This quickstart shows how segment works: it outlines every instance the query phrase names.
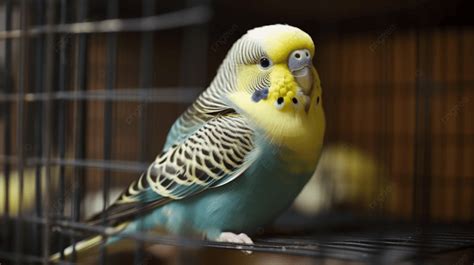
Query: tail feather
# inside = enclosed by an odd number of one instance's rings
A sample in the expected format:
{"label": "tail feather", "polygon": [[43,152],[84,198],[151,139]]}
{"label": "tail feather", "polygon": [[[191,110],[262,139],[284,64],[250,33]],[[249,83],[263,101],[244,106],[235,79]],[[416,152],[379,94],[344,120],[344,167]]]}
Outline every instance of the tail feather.
{"label": "tail feather", "polygon": [[[88,239],[83,240],[75,244],[75,250],[78,260],[81,261],[85,259],[97,258],[100,250],[100,247],[103,241],[102,235],[98,235]],[[107,242],[107,248],[108,252],[120,251],[127,247],[127,244],[123,244],[127,242],[127,240],[117,240],[119,241],[113,240],[117,243],[119,242],[122,244],[118,244]],[[64,249],[64,259],[69,260],[73,252],[73,247],[72,245]],[[61,253],[59,252],[50,256],[50,262],[59,262],[61,257]],[[114,234],[119,232],[123,230],[129,223],[124,223],[116,227],[110,229],[114,229]]]}
{"label": "tail feather", "polygon": [[[96,236],[94,237],[80,242],[75,245],[75,250],[78,255],[79,255],[79,259],[83,256],[87,256],[95,254],[98,250],[99,245],[102,241],[102,236]],[[70,246],[65,249],[64,250],[64,255],[65,259],[66,259],[72,255],[73,251],[73,246]],[[58,252],[50,257],[50,261],[53,262],[57,262],[60,260],[61,254]]]}

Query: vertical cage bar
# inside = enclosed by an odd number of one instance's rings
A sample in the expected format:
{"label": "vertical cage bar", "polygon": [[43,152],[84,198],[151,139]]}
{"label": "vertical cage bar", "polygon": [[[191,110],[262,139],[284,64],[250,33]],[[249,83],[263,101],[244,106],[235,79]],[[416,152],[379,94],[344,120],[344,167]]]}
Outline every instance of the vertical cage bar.
{"label": "vertical cage bar", "polygon": [[[86,132],[86,121],[87,117],[86,112],[86,101],[78,99],[74,101],[75,112],[74,131],[75,159],[84,159],[85,155],[85,150],[86,144],[85,140]],[[87,82],[87,37],[84,33],[77,36],[77,42],[75,58],[75,90],[79,92],[86,90]],[[74,167],[74,183],[72,221],[79,221],[81,214],[81,202],[83,195],[85,183],[84,168],[80,167]],[[79,22],[85,21],[88,11],[88,0],[79,0],[77,8],[77,17]],[[77,257],[75,246],[76,242],[74,235],[72,239],[73,245],[72,260],[75,261]]]}
{"label": "vertical cage bar", "polygon": [[[140,78],[139,85],[141,89],[148,88],[152,87],[153,79],[152,72],[153,74],[153,59],[154,55],[153,50],[154,41],[153,32],[143,32],[141,40],[140,61]],[[139,148],[139,160],[143,162],[147,159],[146,153],[147,139],[146,140],[147,134],[146,129],[147,121],[146,117],[147,112],[146,107],[147,102],[142,100],[141,105],[141,114],[139,124],[140,150]],[[155,0],[143,0],[142,13],[143,16],[150,16],[154,14],[155,6]]]}
{"label": "vertical cage bar", "polygon": [[[106,70],[106,90],[111,91],[115,88],[116,82],[117,47],[117,33],[107,33],[107,47]],[[104,133],[103,138],[104,144],[103,149],[104,155],[104,160],[107,161],[111,159],[112,149],[112,140],[113,136],[112,125],[113,127],[112,120],[113,119],[112,112],[113,106],[112,101],[104,101]],[[111,181],[110,170],[105,169],[103,173],[103,181],[102,185],[103,195],[103,225],[106,226],[106,216],[105,212],[108,206],[110,198],[109,197],[109,192],[111,185]],[[118,18],[118,0],[109,0],[107,6],[107,19]],[[106,239],[104,235],[100,253],[100,260],[101,264],[106,264],[107,262],[106,258],[107,254],[105,245]]]}
{"label": "vertical cage bar", "polygon": [[[10,180],[11,164],[7,160],[3,166],[5,189],[3,193],[5,197],[4,204],[4,223],[2,231],[3,236],[2,240],[5,244],[4,249],[7,251],[11,249],[11,245],[8,244],[10,235],[10,203],[9,199],[10,195],[9,186]],[[7,157],[11,155],[11,114],[10,110],[11,106],[10,102],[7,101],[0,104],[0,109],[2,112],[4,120],[4,125],[3,154]],[[13,92],[13,82],[11,77],[12,71],[12,60],[11,56],[12,52],[11,39],[8,38],[4,40],[5,42],[5,70],[3,74],[4,84],[4,92],[6,95]],[[5,31],[10,31],[12,27],[12,0],[6,0],[4,5],[5,7]]]}
{"label": "vertical cage bar", "polygon": [[[61,34],[59,41],[59,65],[58,72],[59,76],[58,81],[58,91],[64,92],[68,83],[68,44],[69,39],[67,34]],[[66,104],[64,100],[57,100],[58,112],[58,136],[57,140],[58,150],[58,155],[61,160],[65,158],[66,152]],[[65,182],[65,169],[64,165],[59,165],[59,192],[57,201],[54,205],[53,211],[57,212],[59,218],[64,216],[66,196],[65,189],[66,189]],[[61,0],[60,5],[59,20],[61,24],[67,23],[68,0]],[[60,259],[64,261],[64,250],[65,244],[64,239],[64,235],[60,234],[58,243],[60,252]],[[53,51],[57,53],[57,50]]]}
{"label": "vertical cage bar", "polygon": [[[415,100],[416,104],[415,131],[415,145],[414,164],[415,170],[413,180],[414,193],[413,212],[414,220],[419,223],[426,222],[429,218],[430,214],[429,207],[430,191],[429,174],[430,170],[429,166],[430,162],[429,156],[430,132],[430,116],[429,102],[430,94],[429,87],[417,76],[416,87],[416,96]],[[431,53],[427,51],[426,38],[426,35],[421,35],[419,27],[416,33],[416,39],[417,69],[426,68],[426,55]],[[426,73],[430,76],[432,74]]]}
{"label": "vertical cage bar", "polygon": [[[31,79],[34,83],[30,82],[35,89],[35,93],[39,93],[43,92],[43,65],[44,59],[43,55],[44,51],[44,40],[43,36],[38,36],[33,40],[35,50],[34,55],[35,60],[34,65],[34,69],[35,77]],[[42,147],[40,143],[42,142],[42,102],[35,102],[34,107],[35,111],[34,130],[33,152],[36,157],[40,157],[42,154]],[[40,218],[42,214],[42,181],[41,176],[43,165],[35,165],[35,215]],[[35,15],[36,17],[36,25],[44,25],[44,0],[37,0],[35,5],[36,9]],[[32,223],[33,227],[33,238],[39,238],[40,236],[38,228],[40,228],[38,224]],[[39,244],[40,240],[33,240],[32,244],[34,252],[40,249]]]}
{"label": "vertical cage bar", "polygon": [[[154,55],[153,51],[154,41],[154,32],[142,32],[141,35],[140,62],[140,79],[139,84],[141,91],[148,91],[144,88],[148,88],[152,87],[153,77],[152,75],[153,71],[153,61]],[[147,141],[147,102],[142,100],[139,106],[141,111],[138,123],[140,143],[139,146],[139,160],[142,162],[146,161],[147,157],[146,151]],[[134,264],[140,265],[144,259],[144,241],[137,241],[135,249]],[[155,0],[142,0],[142,16],[150,16],[154,14],[155,10]],[[147,98],[144,94],[142,98]],[[139,230],[141,230],[141,226],[140,224]]]}
{"label": "vertical cage bar", "polygon": [[[417,76],[416,85],[415,108],[415,138],[414,171],[413,184],[414,190],[413,215],[415,223],[422,228],[415,236],[421,240],[422,244],[427,244],[430,240],[428,236],[430,228],[426,225],[430,224],[431,212],[431,151],[432,137],[431,132],[432,128],[431,123],[431,106],[430,101],[432,92],[426,82],[421,82],[420,76]],[[426,33],[420,33],[421,28],[417,27],[416,39],[417,69],[422,69],[427,72],[427,76],[431,77],[431,70],[427,71],[432,64],[431,56],[433,52],[431,48],[431,41]],[[421,256],[423,250],[417,246],[416,251]],[[422,259],[416,262],[423,264],[424,260]]]}
{"label": "vertical cage bar", "polygon": [[[469,214],[463,214],[465,204],[463,201],[465,188],[464,190],[463,181],[467,180],[463,171],[464,167],[463,162],[463,152],[462,148],[468,148],[464,142],[465,137],[464,130],[465,132],[464,120],[465,110],[461,110],[459,113],[459,117],[456,121],[456,133],[455,135],[456,141],[454,142],[456,151],[455,154],[458,157],[455,159],[456,169],[458,170],[458,174],[455,179],[454,188],[457,189],[455,200],[455,213],[456,219],[464,221]],[[457,74],[456,78],[457,80],[456,84],[458,92],[456,96],[456,104],[462,105],[465,100],[464,75],[464,53],[463,55],[464,47],[464,31],[459,28],[455,29],[457,46]]]}
{"label": "vertical cage bar", "polygon": [[[434,143],[438,148],[437,155],[442,157],[441,162],[437,169],[436,176],[437,179],[434,179],[434,183],[442,183],[440,184],[446,188],[441,189],[440,195],[445,198],[449,196],[450,190],[449,182],[450,178],[445,177],[443,172],[448,172],[445,170],[449,167],[448,164],[449,162],[446,158],[446,153],[449,147],[449,142],[448,135],[442,127],[440,130],[440,137],[434,139]],[[440,53],[438,49],[433,56],[439,56],[440,64],[439,66],[440,70],[439,79],[434,81],[432,77],[426,78],[425,83],[429,84],[433,87],[437,88],[442,86],[446,82],[447,78],[446,72],[447,68],[446,66],[449,59],[449,53]],[[445,37],[441,37],[441,32],[438,30],[433,33],[433,38],[438,41],[439,41],[441,46],[447,45],[447,41]],[[440,211],[441,218],[445,218],[449,207],[453,207],[453,205],[448,205],[447,201],[446,199],[441,206],[444,211]],[[440,113],[444,113],[448,111],[449,106],[446,104],[441,105],[438,110],[433,108],[434,111],[439,111]],[[449,100],[449,91],[439,91],[439,89],[435,89],[434,93],[442,93],[443,97]],[[441,125],[446,127],[446,124]]]}
{"label": "vertical cage bar", "polygon": [[[207,61],[208,39],[208,28],[207,23],[205,24],[192,25],[183,29],[183,36],[181,41],[180,54],[179,82],[179,86],[186,87],[193,87],[198,90],[201,87],[205,87],[206,76],[207,72]],[[178,251],[178,262],[184,264],[196,264],[196,259],[194,255],[189,255],[189,252]],[[186,8],[188,8],[200,5],[209,5],[209,0],[186,0]],[[196,62],[199,62],[200,67],[196,67]]]}
{"label": "vertical cage bar", "polygon": [[[387,190],[386,183],[383,178],[387,177],[391,167],[389,150],[393,147],[393,139],[390,134],[390,124],[393,124],[389,117],[392,117],[389,107],[393,106],[391,100],[394,97],[392,92],[394,87],[390,85],[392,69],[390,66],[392,65],[392,48],[388,40],[381,49],[380,57],[378,69],[380,70],[378,79],[380,83],[374,91],[377,102],[379,102],[379,108],[377,111],[377,116],[380,120],[380,127],[377,129],[375,137],[376,141],[376,149],[377,156],[383,167],[378,172],[379,174],[376,185],[378,188],[379,193],[383,193]],[[389,229],[390,224],[385,220],[384,215],[386,202],[385,201],[375,209],[376,213],[377,219],[381,220],[384,229],[378,231],[374,236],[378,240],[382,241],[385,236],[385,232]],[[382,255],[386,249],[385,245],[381,245],[373,259],[371,264],[380,264],[385,263]],[[387,29],[393,28],[395,24],[383,19],[383,23]]]}
{"label": "vertical cage bar", "polygon": [[[154,44],[153,37],[154,32],[142,32],[141,35],[140,60],[140,89],[142,91],[153,86],[153,56],[154,58],[153,47]],[[138,122],[138,132],[140,140],[139,149],[139,158],[140,162],[145,162],[147,159],[147,115],[147,107],[148,105],[146,101],[141,101],[139,106],[140,110],[140,118]],[[136,241],[135,247],[134,264],[138,265],[143,263],[144,258],[144,241]],[[152,16],[155,12],[155,0],[142,0],[142,16]],[[147,97],[143,94],[143,98]],[[146,93],[145,91],[140,93]]]}
{"label": "vertical cage bar", "polygon": [[16,148],[18,180],[18,211],[16,223],[15,244],[16,263],[21,265],[21,258],[23,250],[23,211],[22,206],[23,208],[24,172],[24,142],[23,135],[24,131],[23,127],[24,117],[24,110],[25,78],[25,69],[27,57],[27,40],[26,31],[28,28],[27,13],[29,12],[26,0],[22,0],[20,3],[20,23],[21,35],[19,41],[19,63],[18,76],[23,78],[18,78],[18,89],[17,93],[18,97],[17,105],[16,128]]}
{"label": "vertical cage bar", "polygon": [[[51,180],[51,144],[52,121],[51,122],[52,114],[52,97],[51,97],[53,90],[53,75],[54,71],[53,48],[54,37],[53,33],[48,33],[46,36],[44,80],[44,90],[47,96],[47,99],[44,103],[43,120],[44,122],[43,145],[42,149],[43,153],[43,157],[47,163],[44,164],[45,172],[44,176],[45,180],[46,191],[44,195],[43,213],[45,217],[45,223],[43,226],[43,264],[45,265],[49,264],[50,246],[49,247],[50,239],[50,201],[50,194],[52,193]],[[53,25],[55,21],[55,0],[49,0],[46,13],[47,25]]]}

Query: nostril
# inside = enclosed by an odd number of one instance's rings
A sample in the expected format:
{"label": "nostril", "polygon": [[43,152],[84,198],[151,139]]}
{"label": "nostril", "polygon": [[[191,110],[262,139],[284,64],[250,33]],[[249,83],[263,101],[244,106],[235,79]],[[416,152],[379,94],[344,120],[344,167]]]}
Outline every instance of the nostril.
{"label": "nostril", "polygon": [[310,65],[311,63],[311,55],[309,50],[305,49],[301,49],[299,50],[295,50],[291,52],[288,56],[288,66],[291,71],[294,72],[298,70],[302,70],[305,67]]}

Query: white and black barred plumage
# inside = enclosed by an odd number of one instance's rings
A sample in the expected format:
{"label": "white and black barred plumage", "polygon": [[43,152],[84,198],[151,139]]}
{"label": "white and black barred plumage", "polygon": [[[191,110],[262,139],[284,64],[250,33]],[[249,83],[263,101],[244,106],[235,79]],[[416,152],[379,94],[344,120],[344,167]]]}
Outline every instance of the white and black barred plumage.
{"label": "white and black barred plumage", "polygon": [[[232,180],[247,168],[248,164],[246,158],[252,152],[258,152],[254,145],[253,138],[254,132],[243,117],[235,113],[224,113],[216,116],[204,124],[180,143],[172,146],[158,156],[145,173],[130,185],[107,212],[106,220],[116,222],[139,213],[138,209],[145,210],[163,204],[170,200],[177,200],[200,192],[206,189],[222,185]],[[100,214],[89,221],[93,222],[101,221]]]}
{"label": "white and black barred plumage", "polygon": [[[155,208],[171,200],[177,200],[226,183],[235,178],[246,169],[250,163],[248,159],[251,152],[258,153],[253,142],[253,130],[246,119],[230,107],[225,97],[237,89],[237,73],[239,65],[256,64],[262,56],[266,56],[262,47],[255,41],[244,35],[232,48],[225,59],[212,83],[184,113],[180,116],[171,129],[162,152],[139,179],[133,182],[129,187],[107,211],[105,219],[111,223],[117,223],[141,212]],[[269,86],[270,82],[268,74],[262,71],[261,75],[257,76],[248,87],[249,92]],[[104,220],[103,213],[90,219],[92,223]]]}

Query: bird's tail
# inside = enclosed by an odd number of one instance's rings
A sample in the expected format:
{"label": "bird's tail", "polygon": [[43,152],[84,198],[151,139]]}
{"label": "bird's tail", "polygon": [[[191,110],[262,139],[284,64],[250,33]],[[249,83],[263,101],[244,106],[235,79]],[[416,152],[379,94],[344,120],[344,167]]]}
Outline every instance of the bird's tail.
{"label": "bird's tail", "polygon": [[[102,236],[97,236],[81,241],[74,246],[75,251],[79,257],[76,257],[80,260],[82,256],[95,256],[96,252],[97,252],[102,241]],[[73,246],[70,246],[63,250],[65,260],[66,260],[72,255],[73,251]],[[50,261],[53,262],[57,262],[60,260],[61,254],[58,252],[50,257]]]}
{"label": "bird's tail", "polygon": [[[84,261],[96,259],[99,257],[100,247],[103,243],[103,239],[102,235],[98,235],[81,241],[75,244],[73,249],[72,245],[63,250],[64,260],[70,260],[74,250],[76,254],[76,258],[79,264],[83,264]],[[112,253],[120,251],[128,247],[127,240],[113,240],[113,244],[111,241],[107,241],[107,253]],[[50,256],[50,262],[55,263],[59,262],[61,258],[61,253],[59,252]],[[113,229],[117,232],[123,230],[127,226],[127,222],[114,228]]]}

